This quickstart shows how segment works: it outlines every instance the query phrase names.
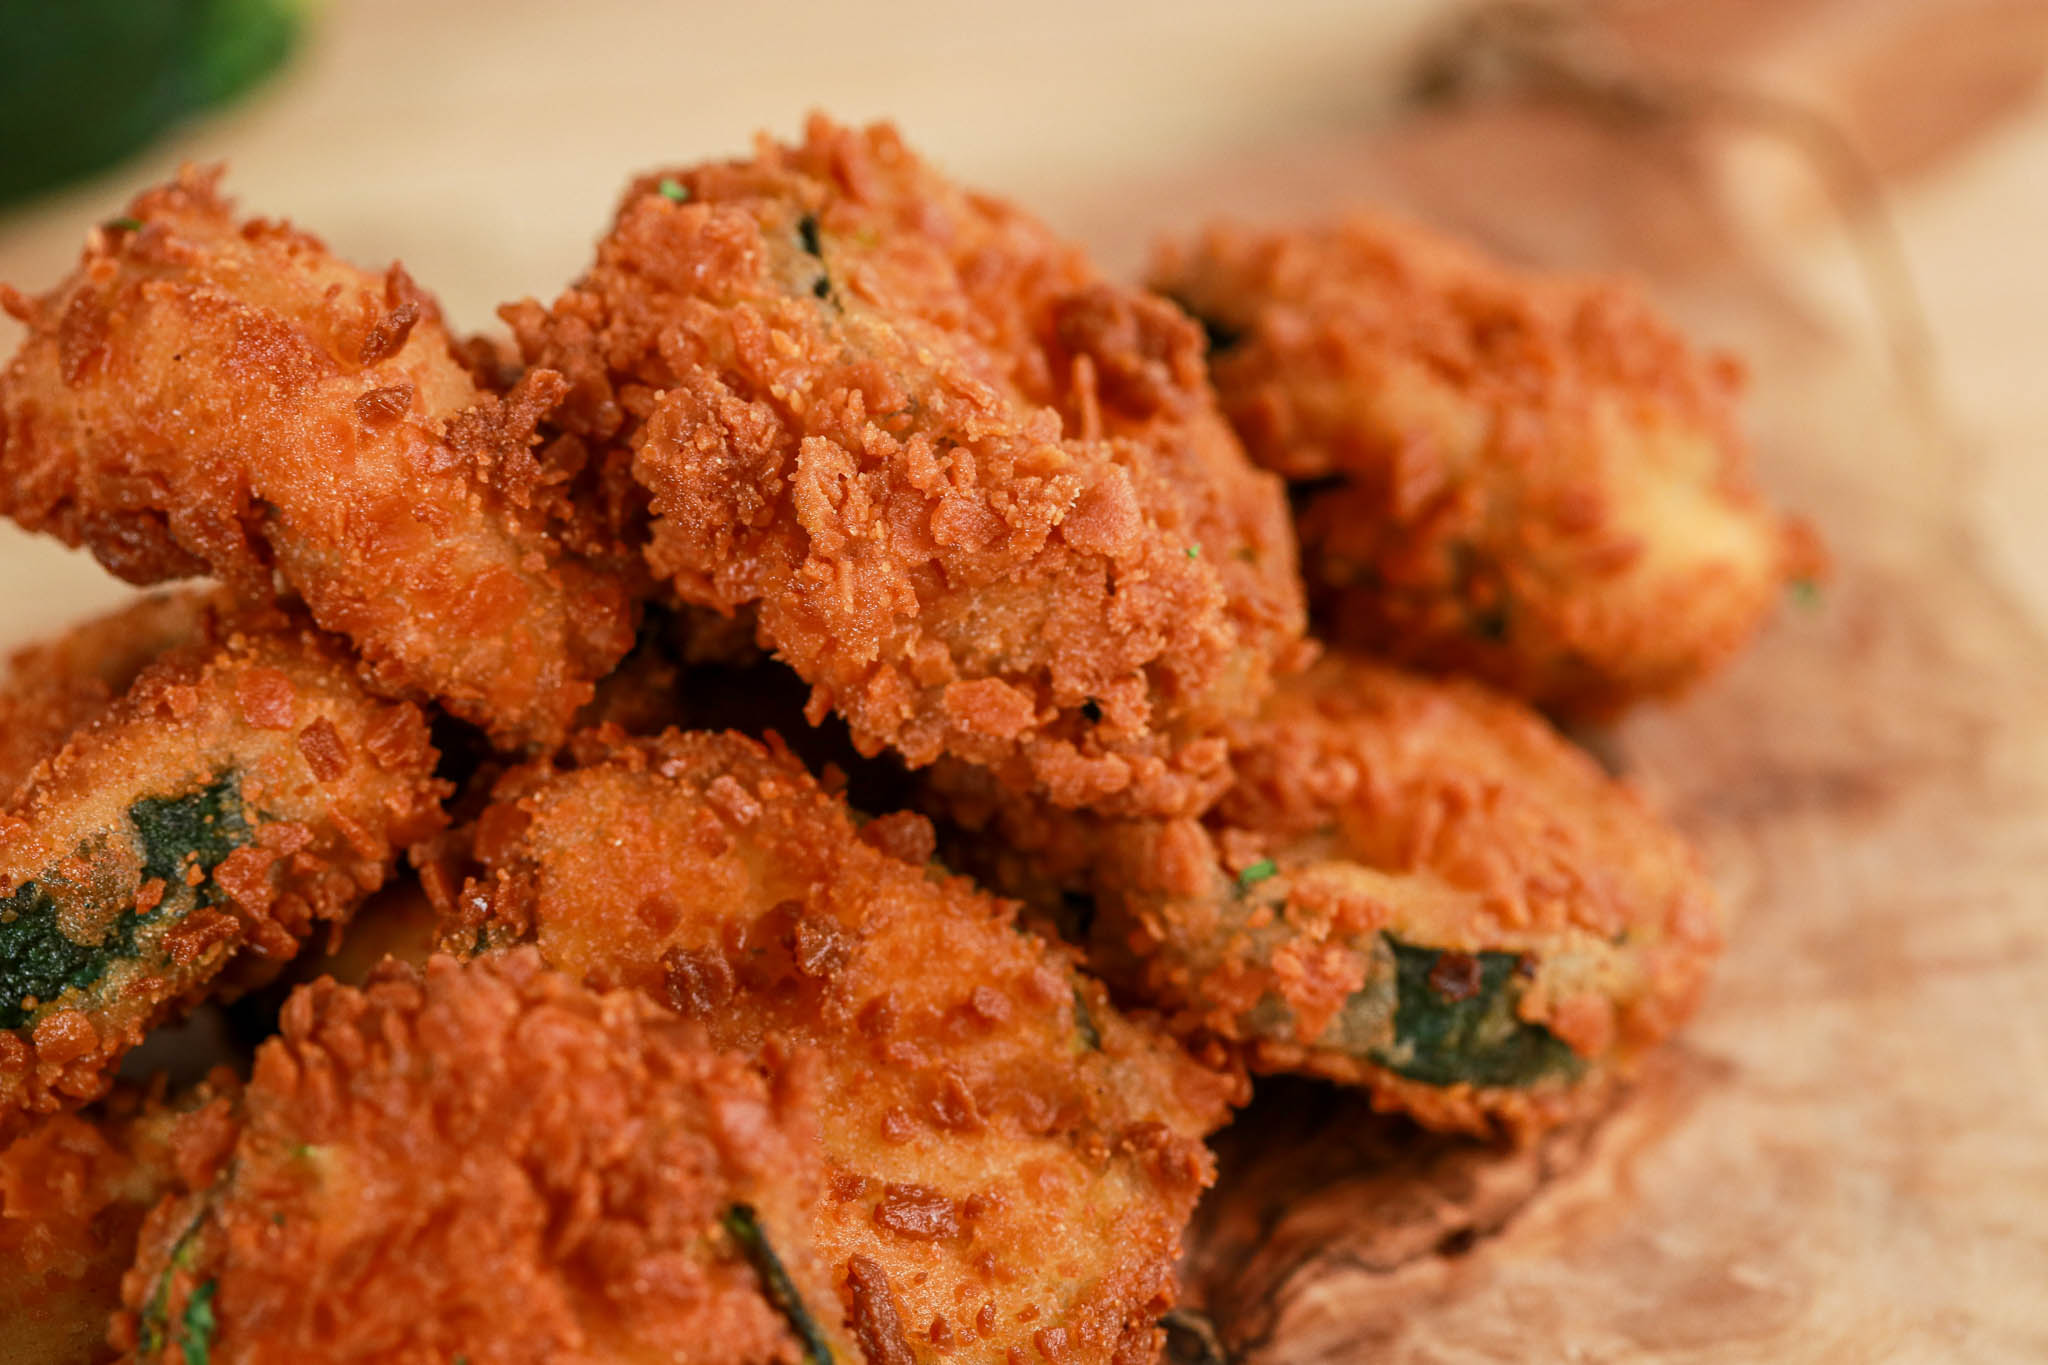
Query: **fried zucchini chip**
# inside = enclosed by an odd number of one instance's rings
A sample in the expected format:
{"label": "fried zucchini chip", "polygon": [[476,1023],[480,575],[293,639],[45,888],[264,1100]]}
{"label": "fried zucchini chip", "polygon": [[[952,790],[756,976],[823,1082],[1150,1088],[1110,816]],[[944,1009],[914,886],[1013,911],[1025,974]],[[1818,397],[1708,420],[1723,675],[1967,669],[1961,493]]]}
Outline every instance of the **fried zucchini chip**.
{"label": "fried zucchini chip", "polygon": [[1601,718],[1638,699],[1676,693],[1722,664],[1753,634],[1791,580],[1820,570],[1812,533],[1769,509],[1754,483],[1735,407],[1742,376],[1732,357],[1697,353],[1632,292],[1607,282],[1511,270],[1449,241],[1374,217],[1358,216],[1324,229],[1264,232],[1218,227],[1159,254],[1152,281],[1206,323],[1216,386],[1254,461],[1283,475],[1294,489],[1310,603],[1332,639],[1437,672],[1471,673],[1560,716]]}
{"label": "fried zucchini chip", "polygon": [[[268,608],[235,610],[195,600],[146,610],[189,613],[190,638],[141,668],[123,694],[39,762],[0,815],[0,1129],[14,1116],[76,1106],[106,1092],[112,1065],[155,1024],[220,988],[252,984],[293,954],[318,923],[338,924],[383,881],[400,850],[441,826],[441,790],[425,720],[413,704],[372,698],[357,681],[353,656],[301,620]],[[105,622],[44,653],[45,661],[71,654],[85,684],[133,664]]]}
{"label": "fried zucchini chip", "polygon": [[772,1079],[748,1060],[709,1049],[702,1031],[635,993],[595,994],[546,969],[530,949],[466,965],[437,956],[422,971],[392,962],[359,989],[320,981],[293,994],[232,1119],[178,1135],[187,1145],[187,1191],[159,1205],[145,1226],[113,1338],[140,1365],[191,1365],[195,1360],[510,1365],[812,1365],[855,1360],[837,1329],[829,1283],[807,1255],[809,1215],[822,1175],[805,1060],[772,1056]]}
{"label": "fried zucchini chip", "polygon": [[143,668],[168,651],[198,638],[203,630],[207,598],[196,592],[171,592],[150,595],[125,608],[79,626],[54,639],[18,649],[8,660],[0,680],[0,801],[14,795],[41,762],[55,755],[74,732],[101,715],[130,687]]}
{"label": "fried zucchini chip", "polygon": [[176,1186],[173,1128],[185,1116],[206,1112],[221,1117],[235,1088],[231,1074],[222,1072],[172,1106],[131,1087],[118,1090],[93,1111],[41,1117],[0,1151],[0,1322],[5,1329],[0,1358],[7,1365],[86,1365],[115,1358],[107,1339],[110,1320],[119,1307],[121,1278],[134,1261],[140,1228],[150,1209]]}
{"label": "fried zucchini chip", "polygon": [[192,171],[137,197],[125,216],[92,231],[78,270],[40,300],[0,289],[0,299],[31,331],[0,379],[0,513],[90,551],[114,573],[139,584],[209,572],[233,581],[247,595],[269,595],[277,579],[305,601],[318,625],[352,640],[379,686],[438,701],[509,745],[559,740],[592,687],[632,643],[628,595],[616,580],[563,553],[543,530],[534,498],[539,469],[528,447],[538,415],[563,391],[559,375],[534,373],[503,399],[480,392],[454,353],[435,304],[396,266],[378,276],[336,260],[316,238],[277,222],[238,219],[216,190],[217,173]]}
{"label": "fried zucchini chip", "polygon": [[1133,1001],[1161,1010],[1176,1033],[1245,1057],[1254,1070],[1305,1072],[1371,1088],[1377,1102],[1441,1129],[1532,1131],[1597,1107],[1611,1081],[1675,1029],[1695,1005],[1721,944],[1719,907],[1694,853],[1629,791],[1522,705],[1468,681],[1434,681],[1335,653],[1281,688],[1260,717],[1233,731],[1234,785],[1204,817],[1165,821],[1095,821],[1018,800],[969,769],[939,772],[933,798],[967,834],[960,862],[1035,904],[1090,947],[1090,962]]}
{"label": "fried zucchini chip", "polygon": [[1249,466],[1207,385],[1199,331],[1163,300],[1106,283],[1080,252],[1007,203],[955,187],[916,158],[889,127],[852,131],[819,118],[795,147],[760,141],[755,159],[650,174],[631,188],[589,274],[547,309],[532,301],[504,309],[530,364],[566,374],[572,383],[547,460],[569,476],[616,486],[623,468],[646,494],[610,532],[628,545],[645,539],[647,562],[682,602],[728,614],[753,610],[759,640],[812,685],[812,719],[837,710],[869,753],[888,746],[916,767],[951,753],[1061,802],[1147,812],[1198,808],[1220,779],[1219,723],[1250,711],[1298,656],[1303,613],[1290,527],[1277,480]]}
{"label": "fried zucchini chip", "polygon": [[675,733],[586,749],[578,766],[538,765],[507,777],[499,803],[479,819],[474,848],[485,870],[465,891],[452,939],[475,947],[531,939],[550,963],[599,987],[635,986],[706,1024],[718,1045],[751,1051],[773,1042],[816,1046],[827,1058],[819,1081],[828,1179],[810,1230],[851,1329],[871,1361],[1046,1359],[1073,1362],[1153,1362],[1161,1345],[1156,1321],[1172,1302],[1180,1235],[1212,1168],[1202,1137],[1221,1123],[1242,1079],[1202,1069],[1172,1044],[1120,1014],[1060,946],[1018,929],[1012,906],[931,864],[932,828],[917,815],[887,815],[862,824],[784,750],[730,734]]}

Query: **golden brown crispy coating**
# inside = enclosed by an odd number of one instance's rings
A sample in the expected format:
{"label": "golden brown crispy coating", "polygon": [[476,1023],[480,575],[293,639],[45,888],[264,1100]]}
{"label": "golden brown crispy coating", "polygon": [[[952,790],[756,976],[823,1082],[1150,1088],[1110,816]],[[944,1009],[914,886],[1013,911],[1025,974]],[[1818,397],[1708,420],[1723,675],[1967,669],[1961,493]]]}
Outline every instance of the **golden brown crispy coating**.
{"label": "golden brown crispy coating", "polygon": [[535,372],[503,400],[480,392],[454,354],[434,303],[397,267],[377,276],[334,259],[317,239],[277,222],[239,221],[216,191],[217,174],[191,171],[136,198],[125,217],[93,231],[77,272],[40,300],[0,289],[0,299],[31,331],[0,379],[0,509],[27,527],[88,548],[113,572],[139,583],[211,572],[267,596],[277,576],[306,602],[322,627],[351,638],[378,685],[438,700],[508,743],[558,739],[592,684],[630,646],[630,611],[619,583],[560,553],[528,509],[540,471],[528,448],[536,419],[562,391],[560,376]]}
{"label": "golden brown crispy coating", "polygon": [[1810,533],[1773,513],[1756,490],[1734,408],[1741,374],[1730,356],[1698,354],[1631,292],[1606,282],[1512,271],[1448,241],[1374,217],[1357,216],[1325,229],[1265,232],[1219,227],[1159,255],[1152,280],[1208,324],[1215,384],[1252,457],[1294,484],[1310,603],[1334,640],[1437,671],[1472,673],[1559,715],[1604,716],[1637,699],[1678,692],[1725,661],[1754,633],[1790,578],[1818,571],[1819,551]]}
{"label": "golden brown crispy coating", "polygon": [[[805,1305],[831,1303],[829,1285],[804,1251],[808,1209],[820,1186],[818,1142],[803,1059],[776,1059],[771,1082],[748,1061],[708,1049],[701,1031],[634,993],[595,994],[546,969],[530,949],[465,965],[435,957],[423,971],[391,963],[359,990],[326,980],[294,993],[231,1122],[179,1128],[191,1192],[160,1204],[145,1227],[113,1336],[135,1362],[266,1362],[512,1365],[795,1365],[806,1356],[797,1323],[808,1323],[819,1346],[852,1360],[826,1313],[813,1322]],[[778,1270],[798,1302],[780,1305],[764,1286]]]}
{"label": "golden brown crispy coating", "polygon": [[1638,800],[1524,706],[1465,680],[1436,681],[1335,653],[1282,686],[1260,717],[1233,730],[1234,786],[1200,819],[1104,822],[1021,802],[969,769],[940,771],[938,800],[963,826],[997,834],[966,843],[973,866],[1086,933],[1093,963],[1133,999],[1164,1011],[1173,1030],[1241,1052],[1257,1071],[1304,1071],[1372,1088],[1376,1101],[1439,1128],[1532,1130],[1596,1107],[1609,1081],[1673,1031],[1695,1004],[1720,945],[1718,905],[1693,852]]}
{"label": "golden brown crispy coating", "polygon": [[104,713],[127,690],[144,667],[169,650],[197,638],[202,629],[206,598],[196,593],[174,592],[149,595],[128,607],[83,624],[54,639],[24,647],[8,659],[0,683],[0,802],[12,796],[40,763],[57,753],[71,734]]}
{"label": "golden brown crispy coating", "polygon": [[176,1183],[171,1130],[181,1114],[225,1104],[234,1087],[231,1075],[222,1072],[173,1108],[132,1088],[118,1091],[102,1106],[85,1114],[56,1114],[40,1119],[0,1151],[0,1357],[8,1365],[85,1365],[114,1358],[107,1340],[109,1321],[119,1306],[121,1277],[134,1260],[138,1234],[146,1214]]}
{"label": "golden brown crispy coating", "polygon": [[[438,828],[442,818],[426,722],[415,706],[373,698],[357,683],[353,657],[300,619],[271,608],[237,610],[195,598],[188,600],[192,638],[142,668],[126,691],[42,761],[0,814],[0,1131],[19,1115],[76,1106],[106,1091],[111,1066],[156,1023],[216,989],[257,980],[293,954],[317,923],[339,923],[382,881],[400,850]],[[130,663],[87,646],[104,622],[45,656]]]}
{"label": "golden brown crispy coating", "polygon": [[1061,949],[1015,926],[1012,907],[931,864],[932,830],[918,816],[888,815],[861,825],[784,751],[729,734],[671,732],[655,741],[616,741],[575,768],[534,767],[507,779],[501,803],[480,819],[475,846],[487,873],[469,887],[453,939],[532,939],[551,963],[602,987],[636,986],[703,1020],[719,1045],[751,1050],[773,1040],[819,1046],[827,1186],[812,1231],[852,1328],[873,1361],[990,1360],[1153,1361],[1160,1345],[1155,1319],[1172,1301],[1179,1236],[1211,1168],[1201,1137],[1220,1123],[1238,1080],[1208,1071],[1118,1012]]}
{"label": "golden brown crispy coating", "polygon": [[1252,708],[1297,656],[1302,613],[1291,535],[1276,480],[1251,468],[1219,413],[1203,369],[1200,333],[1165,301],[1105,283],[1081,253],[1008,204],[952,186],[915,158],[889,127],[852,131],[815,118],[798,146],[760,142],[755,159],[646,176],[629,191],[591,272],[547,311],[532,302],[505,309],[530,364],[563,371],[573,384],[548,458],[581,477],[629,464],[648,506],[627,508],[609,534],[626,544],[645,534],[648,562],[682,601],[727,613],[755,608],[759,639],[813,685],[813,716],[836,709],[869,753],[888,745],[916,766],[949,752],[1062,802],[1141,811],[1192,809],[1213,794],[1221,760],[1215,726]]}

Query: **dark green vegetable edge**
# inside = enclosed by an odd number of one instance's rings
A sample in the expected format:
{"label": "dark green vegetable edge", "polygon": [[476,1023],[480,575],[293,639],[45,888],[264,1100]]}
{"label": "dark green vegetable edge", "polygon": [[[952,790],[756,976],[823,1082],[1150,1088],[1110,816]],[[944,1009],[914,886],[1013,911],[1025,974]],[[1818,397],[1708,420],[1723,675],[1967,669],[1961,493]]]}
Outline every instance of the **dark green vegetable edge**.
{"label": "dark green vegetable edge", "polygon": [[197,1287],[188,1298],[182,1320],[178,1343],[186,1365],[209,1365],[213,1334],[217,1324],[212,1305],[218,1282],[210,1279]]}
{"label": "dark green vegetable edge", "polygon": [[803,1348],[805,1365],[833,1365],[833,1354],[820,1329],[805,1307],[801,1295],[786,1268],[772,1248],[753,1206],[742,1203],[731,1206],[724,1216],[723,1224],[761,1280],[768,1298],[788,1322]]}
{"label": "dark green vegetable edge", "polygon": [[820,263],[820,274],[811,287],[814,297],[822,300],[831,297],[832,285],[829,270],[825,266],[819,222],[814,214],[806,213],[799,219],[798,232],[802,249]]}
{"label": "dark green vegetable edge", "polygon": [[[166,1344],[172,1278],[178,1270],[190,1267],[194,1254],[194,1242],[206,1220],[210,1208],[203,1206],[174,1243],[165,1267],[159,1276],[140,1317],[137,1347],[142,1358],[158,1356]],[[206,1281],[206,1326],[209,1346],[212,1327],[211,1303],[213,1280]],[[189,1335],[191,1304],[189,1299],[186,1313],[187,1329],[180,1337]]]}
{"label": "dark green vegetable edge", "polygon": [[[1407,944],[1388,934],[1381,935],[1392,955],[1394,972],[1393,1043],[1370,1051],[1371,1060],[1408,1079],[1434,1085],[1523,1086],[1557,1075],[1577,1077],[1584,1065],[1567,1044],[1544,1026],[1518,1019],[1515,1012],[1535,960],[1522,953],[1494,951],[1466,953]],[[1386,987],[1384,981],[1372,983],[1352,997],[1353,1001]]]}
{"label": "dark green vegetable edge", "polygon": [[[249,842],[253,832],[242,811],[239,775],[231,771],[215,774],[201,786],[179,797],[138,799],[127,811],[133,838],[142,855],[142,870],[129,903],[100,944],[84,944],[67,937],[61,929],[59,894],[93,894],[92,888],[73,888],[54,870],[25,883],[0,902],[0,1028],[24,1028],[35,1011],[22,1003],[33,999],[39,1007],[100,981],[116,959],[135,955],[140,927],[180,916],[213,901],[218,892],[205,881],[188,896],[185,879],[188,862],[195,861],[207,878],[230,853]],[[135,892],[156,879],[164,882],[165,898],[147,913],[136,913],[131,899]],[[105,835],[77,846],[75,857],[91,866],[105,860]]]}
{"label": "dark green vegetable edge", "polygon": [[1080,987],[1076,985],[1072,990],[1076,1033],[1080,1051],[1100,1051],[1102,1047],[1101,1034]]}

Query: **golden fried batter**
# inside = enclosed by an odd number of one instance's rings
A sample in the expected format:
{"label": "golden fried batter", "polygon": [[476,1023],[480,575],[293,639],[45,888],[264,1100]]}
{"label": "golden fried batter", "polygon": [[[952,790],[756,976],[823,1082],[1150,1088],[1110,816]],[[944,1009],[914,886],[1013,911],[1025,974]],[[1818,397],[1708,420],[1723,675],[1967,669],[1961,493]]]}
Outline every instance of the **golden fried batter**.
{"label": "golden fried batter", "polygon": [[784,751],[731,734],[676,733],[591,750],[580,767],[535,766],[507,778],[502,801],[479,820],[474,847],[487,872],[469,887],[452,938],[462,944],[531,938],[551,963],[600,987],[637,986],[707,1024],[718,1045],[751,1050],[773,1041],[818,1045],[827,1181],[811,1232],[853,1331],[874,1362],[1023,1359],[1133,1364],[1157,1359],[1157,1318],[1173,1299],[1178,1239],[1211,1168],[1201,1137],[1219,1124],[1238,1081],[1206,1070],[1111,1008],[1100,986],[1077,973],[1065,952],[1014,925],[1013,908],[931,864],[931,827],[914,815],[883,816],[862,826]]}
{"label": "golden fried batter", "polygon": [[1059,802],[1143,812],[1195,809],[1217,789],[1220,722],[1250,710],[1297,657],[1302,614],[1292,541],[1277,481],[1248,466],[1204,377],[1200,333],[1166,302],[1105,283],[1081,253],[1011,206],[944,182],[884,127],[854,132],[818,118],[800,146],[760,142],[755,159],[652,174],[632,186],[590,273],[548,310],[530,302],[505,309],[529,363],[565,373],[573,384],[547,457],[559,469],[612,486],[625,461],[648,501],[619,515],[610,535],[629,543],[645,535],[648,563],[682,601],[727,613],[755,608],[759,640],[812,684],[812,716],[840,712],[868,753],[888,745],[915,766],[952,753]]}
{"label": "golden fried batter", "polygon": [[631,992],[598,996],[549,971],[527,949],[465,966],[441,956],[421,971],[391,963],[359,990],[323,981],[293,994],[232,1122],[178,1131],[190,1193],[165,1202],[149,1217],[113,1335],[134,1361],[154,1365],[288,1361],[317,1365],[514,1365],[792,1365],[833,1350],[853,1361],[828,1314],[810,1316],[832,1294],[805,1251],[808,1214],[821,1177],[804,1060],[776,1058],[772,1083],[748,1061],[708,1050],[701,1030]]}
{"label": "golden fried batter", "polygon": [[102,714],[129,688],[144,667],[166,652],[200,637],[207,598],[195,592],[153,594],[125,608],[81,625],[52,640],[21,648],[8,660],[0,680],[0,802],[14,795],[40,762],[57,754],[71,734]]}
{"label": "golden fried batter", "polygon": [[0,1152],[0,1359],[7,1365],[85,1365],[114,1358],[107,1340],[110,1319],[119,1306],[121,1277],[134,1260],[139,1230],[146,1214],[176,1183],[171,1132],[179,1117],[211,1107],[218,1116],[235,1088],[231,1076],[222,1072],[173,1108],[134,1089],[119,1090],[94,1112],[42,1117]]}
{"label": "golden fried batter", "polygon": [[1233,730],[1234,786],[1200,819],[1100,822],[1020,801],[969,769],[940,771],[937,799],[962,826],[996,834],[966,843],[970,863],[999,885],[1031,898],[1089,941],[1091,962],[1134,1000],[1164,1010],[1173,1030],[1241,1053],[1257,1071],[1304,1071],[1370,1087],[1377,1101],[1437,1128],[1531,1130],[1596,1106],[1609,1080],[1670,1033],[1694,1006],[1720,945],[1718,905],[1692,851],[1639,802],[1527,708],[1467,681],[1433,681],[1335,653],[1283,686],[1258,719]]}
{"label": "golden fried batter", "polygon": [[1358,216],[1324,229],[1265,233],[1222,227],[1160,253],[1152,280],[1207,323],[1215,384],[1252,457],[1294,485],[1311,604],[1333,639],[1436,671],[1469,672],[1558,714],[1600,717],[1640,698],[1677,692],[1724,662],[1752,635],[1790,578],[1818,571],[1818,549],[1809,532],[1773,514],[1754,487],[1734,408],[1741,375],[1731,357],[1698,355],[1632,293],[1608,283],[1512,271],[1450,242],[1374,217]]}
{"label": "golden fried batter", "polygon": [[91,234],[78,271],[38,301],[1,289],[0,300],[31,332],[0,380],[0,513],[91,551],[122,578],[145,583],[210,571],[267,596],[275,575],[305,600],[321,627],[351,638],[378,684],[442,703],[507,743],[558,739],[591,686],[631,644],[628,602],[617,582],[561,554],[526,510],[540,471],[527,447],[538,415],[562,393],[561,376],[535,372],[503,400],[480,393],[454,354],[435,305],[398,267],[374,276],[334,259],[317,239],[276,222],[238,220],[216,190],[217,174],[188,170]]}
{"label": "golden fried batter", "polygon": [[100,713],[41,760],[0,815],[0,1132],[18,1115],[75,1106],[106,1091],[111,1065],[154,1024],[221,985],[253,981],[293,954],[317,922],[339,923],[382,881],[400,850],[438,828],[443,820],[426,722],[415,706],[372,698],[357,683],[353,658],[302,620],[270,608],[233,610],[195,598],[144,613],[160,625],[184,614],[192,638],[141,669],[119,700],[104,702],[98,680],[131,668],[113,627],[136,616],[126,612],[46,649],[35,666],[69,658]]}

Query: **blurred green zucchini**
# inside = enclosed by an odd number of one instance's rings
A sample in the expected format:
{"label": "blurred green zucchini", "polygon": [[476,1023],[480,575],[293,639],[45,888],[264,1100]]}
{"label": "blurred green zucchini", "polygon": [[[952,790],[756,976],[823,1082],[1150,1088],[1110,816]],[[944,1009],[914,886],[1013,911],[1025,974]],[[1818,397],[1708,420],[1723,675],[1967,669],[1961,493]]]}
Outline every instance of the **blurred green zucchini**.
{"label": "blurred green zucchini", "polygon": [[0,127],[5,129],[6,152],[0,154],[0,204],[11,203],[107,167],[139,149],[183,118],[241,95],[281,63],[293,47],[302,25],[303,0],[0,0]]}

